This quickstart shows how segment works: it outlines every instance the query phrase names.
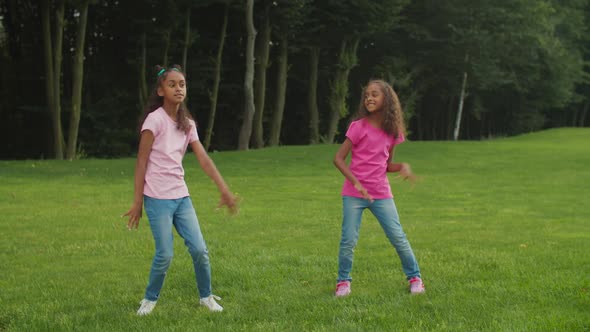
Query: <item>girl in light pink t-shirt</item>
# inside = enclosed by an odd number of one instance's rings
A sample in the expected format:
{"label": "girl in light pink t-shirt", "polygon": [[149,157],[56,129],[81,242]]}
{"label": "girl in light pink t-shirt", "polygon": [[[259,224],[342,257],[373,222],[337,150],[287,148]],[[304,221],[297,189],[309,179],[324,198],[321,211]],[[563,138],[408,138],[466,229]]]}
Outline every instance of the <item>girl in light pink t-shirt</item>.
{"label": "girl in light pink t-shirt", "polygon": [[211,272],[207,247],[202,235],[197,217],[184,178],[182,160],[189,144],[204,171],[216,184],[221,194],[219,206],[227,206],[231,213],[237,213],[238,207],[236,198],[231,192],[200,142],[196,129],[196,124],[183,102],[186,95],[186,84],[185,77],[178,65],[168,68],[156,66],[156,84],[145,110],[146,115],[141,128],[141,134],[135,172],[135,190],[134,201],[129,211],[123,215],[129,217],[128,224],[129,229],[137,228],[142,214],[142,207],[145,207],[155,244],[155,253],[150,272],[148,284],[137,315],[150,315],[156,304],[173,256],[173,227],[184,240],[192,258],[200,300],[200,304],[212,311],[220,311],[224,309],[215,301],[221,299],[211,293]]}
{"label": "girl in light pink t-shirt", "polygon": [[[404,122],[400,103],[396,94],[389,84],[381,80],[371,80],[363,91],[356,121],[351,123],[346,134],[346,138],[336,154],[334,164],[345,177],[342,193],[343,199],[343,212],[342,235],[340,244],[338,277],[335,296],[345,296],[351,293],[351,275],[354,249],[358,240],[360,224],[363,211],[368,208],[378,220],[390,242],[394,247],[401,261],[403,270],[409,283],[411,294],[423,293],[425,289],[421,277],[419,267],[411,247],[401,226],[386,172],[399,172],[400,177],[414,182],[415,178],[408,163],[393,163],[394,147],[404,141]],[[352,155],[350,165],[346,164],[345,160],[350,151]]]}

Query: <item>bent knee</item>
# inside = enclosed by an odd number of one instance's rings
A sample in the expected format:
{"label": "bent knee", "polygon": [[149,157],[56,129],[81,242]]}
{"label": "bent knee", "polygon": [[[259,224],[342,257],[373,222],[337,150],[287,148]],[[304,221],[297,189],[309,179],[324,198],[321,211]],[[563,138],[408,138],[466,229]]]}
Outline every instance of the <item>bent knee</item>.
{"label": "bent knee", "polygon": [[209,257],[208,256],[208,251],[206,247],[195,247],[193,248],[189,248],[188,250],[191,256],[195,258]]}
{"label": "bent knee", "polygon": [[354,241],[342,241],[341,240],[340,245],[341,250],[353,250],[356,246],[356,242]]}
{"label": "bent knee", "polygon": [[154,261],[162,265],[169,265],[171,262],[173,258],[173,253],[157,253],[154,258]]}

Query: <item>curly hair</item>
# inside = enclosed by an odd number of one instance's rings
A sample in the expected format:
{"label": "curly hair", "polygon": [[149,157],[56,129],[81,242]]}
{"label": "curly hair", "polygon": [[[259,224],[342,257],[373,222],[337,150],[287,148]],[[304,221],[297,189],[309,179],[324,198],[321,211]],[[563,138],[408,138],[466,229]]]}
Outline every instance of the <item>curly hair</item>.
{"label": "curly hair", "polygon": [[[180,65],[175,64],[168,68],[157,65],[154,67],[155,75],[157,78],[154,86],[144,108],[144,114],[140,123],[140,128],[143,123],[149,114],[163,106],[163,97],[158,95],[158,89],[165,81],[168,74],[172,71],[177,71],[186,77]],[[177,125],[177,129],[186,132],[190,131],[191,125],[189,120],[193,120],[193,118],[183,101],[179,107],[176,120]]]}
{"label": "curly hair", "polygon": [[365,105],[365,94],[369,85],[376,84],[380,87],[384,96],[384,100],[382,109],[383,113],[383,118],[382,129],[387,133],[397,138],[405,134],[405,127],[401,104],[397,95],[390,84],[382,80],[370,80],[364,88],[363,88],[360,100],[360,104],[356,114],[355,119],[360,119],[366,117],[370,114]]}

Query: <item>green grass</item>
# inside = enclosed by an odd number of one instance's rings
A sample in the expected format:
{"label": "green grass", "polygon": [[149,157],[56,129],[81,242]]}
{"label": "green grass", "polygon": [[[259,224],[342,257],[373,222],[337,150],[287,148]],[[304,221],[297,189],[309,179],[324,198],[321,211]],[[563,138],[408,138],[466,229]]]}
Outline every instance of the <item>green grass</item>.
{"label": "green grass", "polygon": [[422,180],[414,187],[392,178],[392,186],[404,228],[417,256],[427,288],[424,296],[410,296],[398,259],[373,216],[366,212],[355,257],[353,292],[349,298],[337,299],[331,296],[335,285],[341,217],[340,190],[343,178],[330,162],[338,146],[334,145],[271,148],[246,152],[224,152],[211,155],[232,189],[244,198],[240,214],[232,218],[214,209],[219,195],[191,155],[185,159],[186,177],[210,251],[214,293],[223,298],[224,313],[214,314],[199,306],[190,258],[180,238],[175,235],[175,255],[156,310],[147,318],[134,315],[146,285],[154,245],[146,218],[141,220],[139,231],[128,231],[120,215],[129,209],[132,200],[134,160],[28,161],[0,161],[0,331],[67,330],[134,331],[178,330],[331,331],[337,330],[430,331],[590,331],[590,129],[557,129],[512,138],[475,142],[407,142],[398,147],[395,159],[409,162]]}

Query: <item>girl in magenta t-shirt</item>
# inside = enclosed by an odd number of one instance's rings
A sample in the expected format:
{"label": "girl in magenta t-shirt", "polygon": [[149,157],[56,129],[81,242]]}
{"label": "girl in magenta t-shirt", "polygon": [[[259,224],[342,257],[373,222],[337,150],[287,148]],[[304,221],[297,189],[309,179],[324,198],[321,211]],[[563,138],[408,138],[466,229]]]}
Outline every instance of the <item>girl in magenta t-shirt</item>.
{"label": "girl in magenta t-shirt", "polygon": [[189,144],[203,170],[215,183],[221,193],[220,206],[227,206],[232,214],[238,211],[237,199],[231,192],[200,142],[196,129],[196,124],[183,102],[186,95],[186,84],[185,77],[178,65],[167,69],[156,65],[157,81],[146,107],[146,117],[142,124],[140,141],[135,172],[135,190],[133,206],[123,215],[129,217],[128,224],[129,229],[137,228],[142,214],[142,208],[144,204],[155,243],[155,253],[144,298],[140,303],[137,315],[146,315],[152,312],[158,299],[165,277],[173,256],[173,226],[184,240],[189,252],[192,257],[200,299],[200,304],[212,311],[220,311],[224,309],[215,301],[221,299],[211,293],[211,272],[207,247],[202,235],[196,214],[185,182],[182,160]]}
{"label": "girl in magenta t-shirt", "polygon": [[[417,261],[400,223],[386,172],[399,172],[400,177],[414,181],[415,178],[408,163],[393,163],[394,146],[403,142],[405,129],[401,106],[396,94],[389,84],[381,80],[371,80],[363,92],[356,121],[351,123],[346,134],[346,138],[336,154],[334,164],[346,178],[342,189],[343,203],[343,212],[342,235],[340,244],[338,277],[335,296],[345,296],[351,293],[351,272],[353,260],[353,252],[358,239],[362,213],[367,207],[378,220],[390,242],[394,247],[401,260],[403,270],[409,282],[411,294],[423,293],[425,291]],[[350,165],[346,164],[345,160],[350,151],[352,155]]]}

